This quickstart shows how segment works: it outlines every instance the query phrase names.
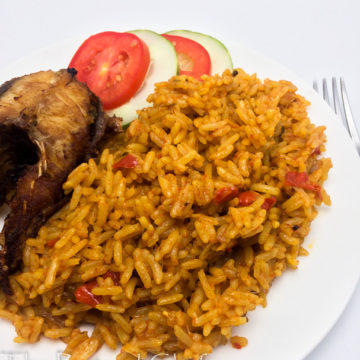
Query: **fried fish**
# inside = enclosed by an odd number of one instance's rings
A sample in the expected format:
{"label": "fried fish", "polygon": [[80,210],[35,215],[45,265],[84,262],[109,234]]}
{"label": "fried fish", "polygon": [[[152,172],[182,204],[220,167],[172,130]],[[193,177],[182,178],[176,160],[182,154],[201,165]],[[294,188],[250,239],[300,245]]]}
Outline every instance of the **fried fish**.
{"label": "fried fish", "polygon": [[75,69],[56,71],[43,71],[13,79],[0,86],[0,206],[6,202],[11,207],[0,236],[0,285],[6,293],[11,293],[7,276],[18,268],[21,259],[24,239],[35,235],[39,228],[66,200],[62,190],[62,185],[73,168],[86,159],[95,155],[97,142],[103,137],[106,126],[106,118],[99,100],[83,83],[77,81]]}

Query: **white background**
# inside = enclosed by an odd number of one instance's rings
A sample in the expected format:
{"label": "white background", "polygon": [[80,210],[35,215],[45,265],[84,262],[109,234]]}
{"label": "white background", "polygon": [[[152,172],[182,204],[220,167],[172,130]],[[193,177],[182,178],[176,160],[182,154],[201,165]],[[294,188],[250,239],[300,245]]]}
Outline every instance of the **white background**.
{"label": "white background", "polygon": [[[273,58],[295,72],[310,83],[316,78],[344,75],[355,117],[360,120],[360,103],[359,98],[360,80],[360,3],[356,0],[259,0],[253,1],[231,0],[206,1],[186,0],[176,1],[124,0],[112,1],[108,0],[96,1],[92,0],[30,1],[10,1],[0,0],[0,69],[17,59],[48,45],[83,34],[107,30],[121,29],[122,22],[129,23],[130,18],[133,25],[131,29],[147,28],[161,32],[177,28],[184,28],[211,34],[226,42],[227,38],[236,39],[240,42]],[[356,291],[344,313],[330,333],[305,360],[315,360],[360,359],[360,285]],[[155,24],[151,15],[155,13],[162,15],[162,21]],[[346,239],[338,239],[343,242],[346,247]]]}

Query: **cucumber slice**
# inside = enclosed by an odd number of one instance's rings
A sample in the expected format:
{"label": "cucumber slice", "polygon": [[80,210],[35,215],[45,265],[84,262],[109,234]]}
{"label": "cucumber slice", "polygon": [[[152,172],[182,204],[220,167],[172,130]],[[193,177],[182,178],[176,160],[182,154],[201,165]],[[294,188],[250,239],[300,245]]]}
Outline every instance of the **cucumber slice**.
{"label": "cucumber slice", "polygon": [[210,56],[211,62],[211,74],[221,74],[227,69],[233,70],[233,65],[231,57],[225,45],[218,40],[211,36],[200,33],[187,30],[174,30],[166,33],[166,34],[180,36],[193,40],[197,42],[203,46],[208,52]]}
{"label": "cucumber slice", "polygon": [[135,95],[126,103],[117,108],[108,111],[108,115],[115,115],[122,118],[124,127],[138,117],[136,111],[141,109],[150,105],[146,100],[149,95],[154,91],[154,84],[162,81],[166,81],[171,77],[177,74],[178,68],[177,55],[174,47],[171,42],[166,39],[162,36],[152,31],[145,30],[128,31],[138,36],[141,40],[145,42],[148,47],[150,55],[150,64],[148,72],[141,87]]}

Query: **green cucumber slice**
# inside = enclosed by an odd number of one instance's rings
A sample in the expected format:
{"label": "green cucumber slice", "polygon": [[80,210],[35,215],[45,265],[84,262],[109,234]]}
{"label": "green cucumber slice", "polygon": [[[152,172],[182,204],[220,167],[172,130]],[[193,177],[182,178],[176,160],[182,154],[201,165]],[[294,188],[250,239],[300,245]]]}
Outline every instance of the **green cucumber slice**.
{"label": "green cucumber slice", "polygon": [[123,128],[138,117],[136,111],[141,109],[150,105],[146,100],[149,95],[153,92],[155,83],[168,80],[172,76],[177,75],[178,69],[177,55],[174,47],[171,42],[155,32],[147,30],[128,31],[138,36],[141,40],[145,42],[148,47],[150,55],[150,64],[148,72],[141,87],[133,97],[126,103],[117,108],[108,111],[108,115],[115,115],[123,118]]}
{"label": "green cucumber slice", "polygon": [[174,30],[166,33],[166,34],[180,36],[193,40],[197,42],[203,46],[208,52],[210,56],[211,62],[211,74],[221,74],[227,69],[233,70],[233,65],[231,57],[228,50],[223,43],[211,36],[204,34],[187,30]]}

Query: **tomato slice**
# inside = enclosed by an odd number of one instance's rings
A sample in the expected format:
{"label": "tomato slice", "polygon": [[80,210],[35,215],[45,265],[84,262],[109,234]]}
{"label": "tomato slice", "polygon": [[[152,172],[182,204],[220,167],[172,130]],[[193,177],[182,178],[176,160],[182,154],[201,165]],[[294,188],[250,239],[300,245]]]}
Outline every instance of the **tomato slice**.
{"label": "tomato slice", "polygon": [[146,45],[140,38],[133,34],[129,33],[107,32],[102,32],[88,38],[78,49],[70,62],[69,67],[77,70],[77,79],[87,84],[90,89],[99,97],[103,105],[104,109],[113,109],[127,102],[137,91],[140,87],[147,73],[150,61],[149,51]]}
{"label": "tomato slice", "polygon": [[190,39],[179,36],[164,34],[161,35],[163,36],[173,44],[177,53],[178,60],[180,73],[182,75],[187,75],[191,76],[200,80],[201,75],[206,74],[210,75],[211,69],[211,62],[209,54],[205,48],[197,42]]}

